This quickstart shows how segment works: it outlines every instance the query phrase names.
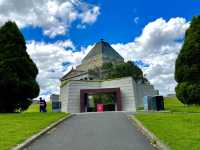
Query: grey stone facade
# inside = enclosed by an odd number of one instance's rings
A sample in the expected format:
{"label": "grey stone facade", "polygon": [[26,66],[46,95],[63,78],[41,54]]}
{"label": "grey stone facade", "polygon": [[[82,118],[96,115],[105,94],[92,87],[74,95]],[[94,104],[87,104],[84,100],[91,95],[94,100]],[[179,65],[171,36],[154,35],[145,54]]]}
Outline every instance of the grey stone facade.
{"label": "grey stone facade", "polygon": [[[156,95],[156,89],[155,91],[152,85],[136,83],[134,79],[131,77],[123,77],[125,78],[113,79],[115,80],[95,81],[76,80],[72,80],[62,87],[60,93],[61,106],[61,111],[64,112],[79,113],[80,111],[80,90],[83,89],[89,89],[110,88],[120,88],[121,93],[122,105],[122,110],[125,111],[136,111],[136,108],[139,107],[143,106],[143,97],[146,95],[152,95],[150,96]],[[137,92],[140,91],[139,93]]]}

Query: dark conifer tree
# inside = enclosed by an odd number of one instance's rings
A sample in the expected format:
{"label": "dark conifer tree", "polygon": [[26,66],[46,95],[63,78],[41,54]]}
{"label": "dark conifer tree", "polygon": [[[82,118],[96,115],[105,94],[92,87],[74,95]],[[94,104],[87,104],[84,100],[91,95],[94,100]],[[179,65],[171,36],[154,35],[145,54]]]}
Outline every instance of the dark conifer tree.
{"label": "dark conifer tree", "polygon": [[37,97],[39,93],[39,87],[36,81],[36,77],[38,73],[38,70],[35,64],[27,53],[26,50],[26,45],[25,40],[23,36],[15,23],[9,21],[3,25],[0,29],[0,112],[9,112],[22,111],[27,109],[31,103],[31,99]]}
{"label": "dark conifer tree", "polygon": [[193,17],[191,24],[185,35],[185,40],[181,50],[176,61],[175,72],[175,78],[178,83],[177,87],[176,88],[176,93],[177,97],[182,103],[187,104],[200,104],[200,16],[195,16],[197,17]]}

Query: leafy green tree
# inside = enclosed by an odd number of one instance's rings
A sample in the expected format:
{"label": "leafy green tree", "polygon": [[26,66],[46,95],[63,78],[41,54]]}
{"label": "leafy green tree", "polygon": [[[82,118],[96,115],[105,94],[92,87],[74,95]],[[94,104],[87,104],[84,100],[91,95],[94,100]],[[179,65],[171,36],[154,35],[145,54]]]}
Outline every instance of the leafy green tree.
{"label": "leafy green tree", "polygon": [[104,77],[102,78],[107,79],[112,79],[117,78],[126,77],[130,76],[134,78],[136,81],[140,79],[143,79],[143,73],[141,69],[132,62],[130,61],[126,62],[128,63],[123,63],[115,65],[108,63],[110,64],[105,64],[103,67]]}
{"label": "leafy green tree", "polygon": [[93,95],[93,99],[95,104],[99,103],[103,103],[105,105],[110,104],[114,104],[115,102],[115,95],[112,93],[99,93],[101,94],[97,94]]}
{"label": "leafy green tree", "polygon": [[37,97],[39,93],[39,87],[35,79],[38,73],[38,70],[35,64],[28,55],[26,51],[26,47],[25,40],[23,36],[15,23],[9,21],[3,25],[0,29],[0,94],[0,112],[9,112],[22,111],[27,109],[31,103],[31,99]]}
{"label": "leafy green tree", "polygon": [[187,104],[200,104],[200,16],[195,16],[197,17],[193,17],[191,24],[188,30],[186,31],[184,43],[176,61],[175,72],[175,78],[178,83],[178,84],[176,88],[176,94],[178,98],[182,103]]}

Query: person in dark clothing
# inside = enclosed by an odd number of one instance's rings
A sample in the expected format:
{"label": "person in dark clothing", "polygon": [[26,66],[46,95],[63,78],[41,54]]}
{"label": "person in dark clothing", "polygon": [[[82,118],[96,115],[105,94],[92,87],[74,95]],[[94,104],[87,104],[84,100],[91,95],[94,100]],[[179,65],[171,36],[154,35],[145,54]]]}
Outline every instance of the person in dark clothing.
{"label": "person in dark clothing", "polygon": [[47,107],[47,104],[45,100],[44,101],[44,112],[47,112],[46,105]]}
{"label": "person in dark clothing", "polygon": [[43,97],[38,98],[40,99],[39,102],[40,108],[40,112],[46,112],[46,105],[47,105],[45,100],[43,99],[41,98]]}

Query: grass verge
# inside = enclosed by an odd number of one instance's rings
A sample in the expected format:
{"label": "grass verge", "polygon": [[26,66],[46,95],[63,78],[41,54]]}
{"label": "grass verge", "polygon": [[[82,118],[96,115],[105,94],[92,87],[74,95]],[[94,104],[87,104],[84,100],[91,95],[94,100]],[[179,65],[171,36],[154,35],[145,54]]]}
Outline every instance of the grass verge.
{"label": "grass verge", "polygon": [[[38,105],[34,104],[30,109],[23,113],[4,114],[0,114],[0,150],[7,150],[20,143],[21,143],[32,135],[37,133],[52,123],[60,119],[69,114],[63,113],[54,113],[50,112],[44,113],[39,113],[38,110]],[[33,112],[36,111],[38,112]]]}
{"label": "grass verge", "polygon": [[136,114],[136,118],[142,122],[144,126],[150,130],[152,132],[166,144],[173,150],[199,150],[200,148],[200,142],[199,144],[200,136],[200,107],[198,106],[186,106],[182,104],[175,98],[171,99],[167,98],[166,100],[165,98],[165,105],[166,109],[170,110],[170,112],[160,113],[162,112],[142,113],[143,112],[139,113]]}

